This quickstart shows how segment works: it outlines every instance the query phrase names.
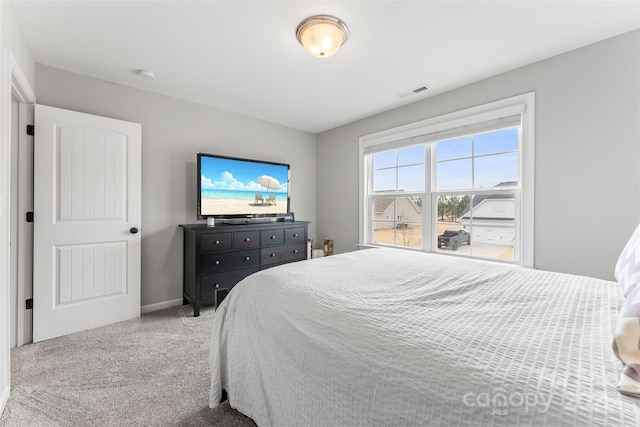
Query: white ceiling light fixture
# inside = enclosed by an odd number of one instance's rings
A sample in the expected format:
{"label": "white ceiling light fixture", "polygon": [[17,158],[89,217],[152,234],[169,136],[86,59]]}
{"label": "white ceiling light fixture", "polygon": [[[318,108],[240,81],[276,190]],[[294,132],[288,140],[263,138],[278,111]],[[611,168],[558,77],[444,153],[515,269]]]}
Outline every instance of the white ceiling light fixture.
{"label": "white ceiling light fixture", "polygon": [[314,15],[302,21],[298,26],[296,32],[296,37],[300,43],[310,55],[319,58],[327,58],[335,54],[346,41],[348,37],[349,33],[348,29],[345,23],[336,17],[329,15]]}
{"label": "white ceiling light fixture", "polygon": [[149,70],[141,69],[137,71],[138,76],[146,80],[155,80],[156,77],[154,72],[153,72]]}

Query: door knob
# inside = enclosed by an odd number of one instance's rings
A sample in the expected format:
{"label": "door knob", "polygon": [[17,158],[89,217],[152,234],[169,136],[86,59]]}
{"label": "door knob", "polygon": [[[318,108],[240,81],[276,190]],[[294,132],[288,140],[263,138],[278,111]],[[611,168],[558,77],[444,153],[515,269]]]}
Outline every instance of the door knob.
{"label": "door knob", "polygon": [[133,227],[129,230],[131,234],[137,234],[139,230],[137,229],[139,228]]}

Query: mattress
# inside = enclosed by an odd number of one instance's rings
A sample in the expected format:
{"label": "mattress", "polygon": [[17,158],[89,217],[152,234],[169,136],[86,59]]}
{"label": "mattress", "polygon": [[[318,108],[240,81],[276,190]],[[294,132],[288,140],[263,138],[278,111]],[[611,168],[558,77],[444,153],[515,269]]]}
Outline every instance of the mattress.
{"label": "mattress", "polygon": [[211,377],[210,407],[218,406],[223,388],[227,391],[230,405],[254,420],[260,426],[448,426],[577,425],[640,426],[640,400],[617,393],[616,386],[622,367],[610,348],[622,296],[617,283],[592,278],[541,271],[517,266],[395,249],[369,249],[281,266],[258,272],[236,285],[214,315],[210,357]]}

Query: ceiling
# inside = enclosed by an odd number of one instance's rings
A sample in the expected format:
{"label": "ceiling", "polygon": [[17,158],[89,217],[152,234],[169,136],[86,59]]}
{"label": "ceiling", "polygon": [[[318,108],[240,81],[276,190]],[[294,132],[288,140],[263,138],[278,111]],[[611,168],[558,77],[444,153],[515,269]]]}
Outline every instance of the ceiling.
{"label": "ceiling", "polygon": [[[314,133],[326,130],[611,37],[640,28],[640,1],[357,1],[148,1],[42,1],[24,0],[9,3],[35,62],[125,85],[159,93]],[[325,59],[312,58],[297,42],[294,33],[299,22],[313,14],[331,14],[343,20],[350,30],[349,40],[335,56]],[[138,69],[149,69],[157,75],[154,81],[143,80],[135,74]],[[397,95],[426,85],[428,90],[403,98]]]}

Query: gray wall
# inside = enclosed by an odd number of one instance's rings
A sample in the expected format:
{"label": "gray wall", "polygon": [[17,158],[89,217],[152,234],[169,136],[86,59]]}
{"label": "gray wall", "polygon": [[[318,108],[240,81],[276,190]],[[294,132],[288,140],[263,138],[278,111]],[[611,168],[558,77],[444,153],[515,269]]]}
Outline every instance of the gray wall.
{"label": "gray wall", "polygon": [[311,221],[310,236],[314,238],[316,218],[316,192],[315,188],[316,162],[315,135],[235,114],[132,88],[36,64],[36,92],[38,103],[142,124],[142,306],[161,303],[182,297],[182,233],[177,224],[198,222],[196,216],[196,152],[203,152],[287,163],[291,164],[291,210],[295,212],[297,219]]}
{"label": "gray wall", "polygon": [[[317,190],[318,221],[317,238],[333,236],[335,252],[352,251],[358,241],[358,138],[363,135],[532,91],[536,92],[535,268],[612,279],[615,262],[624,244],[640,220],[640,82],[640,31],[635,31],[484,80],[319,134],[317,144],[318,185]],[[428,84],[428,70],[424,71]]]}

